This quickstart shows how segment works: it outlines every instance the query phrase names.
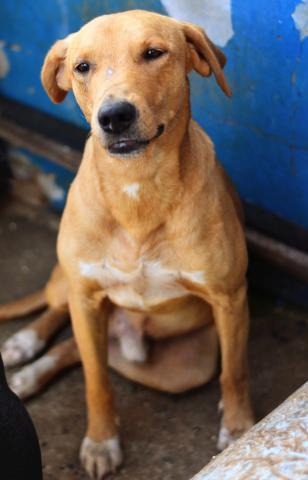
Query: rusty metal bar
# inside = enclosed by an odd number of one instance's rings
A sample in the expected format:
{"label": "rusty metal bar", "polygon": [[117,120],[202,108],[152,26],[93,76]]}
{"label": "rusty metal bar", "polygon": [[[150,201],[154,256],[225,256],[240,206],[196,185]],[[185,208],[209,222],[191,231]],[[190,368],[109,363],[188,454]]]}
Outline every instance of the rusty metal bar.
{"label": "rusty metal bar", "polygon": [[190,480],[296,480],[308,480],[308,381],[276,409],[256,425],[241,438],[216,457],[198,474]]}
{"label": "rusty metal bar", "polygon": [[67,168],[72,171],[76,171],[81,161],[81,154],[79,151],[75,150],[68,146],[57,142],[51,139],[8,120],[1,118],[0,121],[0,137],[18,147],[27,149],[35,154],[40,155],[54,162]]}
{"label": "rusty metal bar", "polygon": [[290,274],[308,283],[308,254],[294,248],[288,246],[280,242],[250,228],[246,228],[246,237],[248,245],[251,251],[254,252],[266,260]]}

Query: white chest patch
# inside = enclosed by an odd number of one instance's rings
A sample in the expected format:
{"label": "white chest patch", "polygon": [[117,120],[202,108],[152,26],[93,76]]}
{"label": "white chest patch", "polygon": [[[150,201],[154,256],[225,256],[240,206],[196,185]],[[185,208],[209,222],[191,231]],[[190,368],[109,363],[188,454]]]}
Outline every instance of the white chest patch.
{"label": "white chest patch", "polygon": [[182,278],[184,278],[191,281],[192,283],[205,284],[206,284],[206,280],[205,278],[204,271],[198,271],[186,272],[184,270],[181,274]]}
{"label": "white chest patch", "polygon": [[188,294],[187,288],[179,280],[184,279],[191,281],[192,283],[205,284],[206,280],[203,271],[180,271],[166,267],[159,261],[152,261],[140,260],[135,268],[129,271],[124,271],[116,267],[106,260],[99,263],[92,263],[80,262],[80,272],[82,276],[98,281],[110,298],[115,303],[121,306],[129,308],[138,308],[145,309],[152,306],[157,305],[173,298],[178,298]]}
{"label": "white chest patch", "polygon": [[122,191],[126,193],[130,198],[134,198],[135,199],[139,198],[139,194],[140,184],[136,182],[131,184],[125,185],[122,189]]}

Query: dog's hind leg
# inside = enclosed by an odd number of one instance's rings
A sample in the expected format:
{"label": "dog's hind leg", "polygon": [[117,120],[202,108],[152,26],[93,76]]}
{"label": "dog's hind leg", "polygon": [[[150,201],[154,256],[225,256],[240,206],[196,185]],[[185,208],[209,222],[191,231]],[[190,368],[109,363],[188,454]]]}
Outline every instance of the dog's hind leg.
{"label": "dog's hind leg", "polygon": [[43,291],[12,303],[6,306],[0,307],[0,320],[1,318],[1,311],[8,319],[8,312],[11,316],[30,313],[37,309],[40,305],[48,307],[42,315],[29,325],[16,333],[5,342],[2,348],[3,359],[5,366],[15,366],[31,359],[43,349],[52,337],[68,321],[67,289],[67,285],[65,277],[60,267],[56,264]]}
{"label": "dog's hind leg", "polygon": [[210,381],[216,373],[218,353],[218,340],[216,330],[214,325],[209,325],[197,330],[177,337],[170,337],[166,339],[152,340],[149,351],[149,359],[143,363],[129,362],[124,356],[121,348],[121,344],[113,339],[109,339],[109,351],[108,360],[109,366],[121,374],[125,377],[149,387],[162,391],[170,393],[181,393],[200,386]]}
{"label": "dog's hind leg", "polygon": [[20,398],[25,399],[38,393],[52,380],[62,371],[79,363],[80,362],[80,358],[77,346],[75,340],[72,338],[61,342],[51,349],[41,357],[29,365],[26,366],[11,376],[9,383],[11,388]]}
{"label": "dog's hind leg", "polygon": [[48,304],[45,297],[45,290],[43,289],[39,291],[17,300],[1,305],[0,306],[0,322],[8,321],[14,318],[24,316],[31,313],[43,308]]}
{"label": "dog's hind leg", "polygon": [[12,367],[26,362],[32,359],[41,351],[45,348],[48,342],[68,321],[68,311],[64,308],[57,308],[50,307],[40,316],[26,327],[20,330],[9,338],[3,345],[1,350],[2,352],[3,361],[6,367]]}
{"label": "dog's hind leg", "polygon": [[[108,363],[110,367],[129,379],[155,389],[171,393],[181,393],[207,383],[214,375],[216,371],[218,348],[217,335],[214,326],[210,325],[199,330],[177,337],[152,342],[149,360],[144,363],[128,361],[123,354],[119,339],[112,335],[108,343]],[[75,340],[71,338],[58,344],[37,360],[23,368],[12,376],[10,380],[10,386],[21,398],[25,399],[38,393],[64,370],[79,363],[80,357]]]}

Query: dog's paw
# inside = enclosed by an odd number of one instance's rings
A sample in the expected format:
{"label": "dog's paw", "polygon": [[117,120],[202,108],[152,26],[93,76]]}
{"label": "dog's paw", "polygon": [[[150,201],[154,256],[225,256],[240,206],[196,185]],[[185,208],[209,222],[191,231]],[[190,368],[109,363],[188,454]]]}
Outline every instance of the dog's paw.
{"label": "dog's paw", "polygon": [[239,438],[240,437],[233,434],[232,434],[228,428],[224,426],[221,426],[218,437],[217,444],[217,450],[222,451]]}
{"label": "dog's paw", "polygon": [[25,367],[16,373],[11,376],[9,383],[10,388],[16,395],[22,399],[24,399],[32,395],[37,392],[39,388],[36,376],[36,372],[31,365],[26,367]]}
{"label": "dog's paw", "polygon": [[117,436],[101,442],[97,442],[87,437],[85,437],[82,443],[80,453],[80,459],[84,468],[92,480],[102,480],[104,477],[118,468],[122,462],[122,454],[119,439]]}
{"label": "dog's paw", "polygon": [[222,398],[221,398],[218,403],[217,408],[219,414],[222,415],[224,410],[224,403]]}
{"label": "dog's paw", "polygon": [[35,330],[28,329],[24,329],[16,333],[9,338],[3,345],[1,351],[4,364],[7,367],[11,367],[19,365],[28,361],[38,354],[45,346],[45,342],[39,338]]}
{"label": "dog's paw", "polygon": [[11,389],[22,399],[27,398],[37,393],[41,389],[44,384],[44,381],[50,372],[54,367],[57,361],[56,357],[51,355],[46,355],[31,364],[23,368],[11,376],[9,383]]}
{"label": "dog's paw", "polygon": [[222,423],[220,429],[218,437],[217,445],[217,449],[220,451],[224,450],[226,448],[237,440],[247,431],[253,426],[253,421],[247,421],[246,425],[243,429],[237,430],[233,432]]}

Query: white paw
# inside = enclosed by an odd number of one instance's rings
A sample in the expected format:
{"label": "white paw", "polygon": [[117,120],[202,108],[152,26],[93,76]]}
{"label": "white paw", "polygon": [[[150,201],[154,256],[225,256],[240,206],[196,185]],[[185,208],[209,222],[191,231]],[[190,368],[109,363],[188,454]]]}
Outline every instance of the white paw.
{"label": "white paw", "polygon": [[81,445],[80,456],[81,461],[85,469],[91,478],[95,480],[101,480],[110,473],[115,471],[122,462],[122,454],[118,436],[101,442],[97,442],[87,437],[85,437]]}
{"label": "white paw", "polygon": [[222,398],[221,398],[218,403],[217,410],[218,408],[218,413],[221,414],[223,413],[224,409],[224,403]]}
{"label": "white paw", "polygon": [[233,434],[232,434],[228,428],[222,425],[221,425],[218,438],[217,444],[217,448],[220,452],[226,448],[231,444],[235,442],[241,435],[241,433]]}
{"label": "white paw", "polygon": [[143,363],[147,360],[147,349],[146,344],[143,338],[138,336],[128,335],[124,335],[119,338],[120,345],[121,351],[124,357],[128,360],[132,362]]}
{"label": "white paw", "polygon": [[9,383],[11,389],[22,399],[24,399],[34,394],[38,389],[38,383],[36,377],[35,370],[34,372],[32,365],[25,367],[16,373],[11,376]]}
{"label": "white paw", "polygon": [[30,365],[24,367],[16,373],[11,376],[9,383],[11,389],[22,399],[27,398],[38,392],[44,383],[42,380],[49,371],[53,369],[57,361],[57,357],[50,355],[46,355],[34,362]]}
{"label": "white paw", "polygon": [[45,342],[39,338],[35,330],[28,329],[24,329],[11,336],[3,345],[1,351],[4,364],[7,367],[13,367],[26,362],[31,359],[45,347]]}

